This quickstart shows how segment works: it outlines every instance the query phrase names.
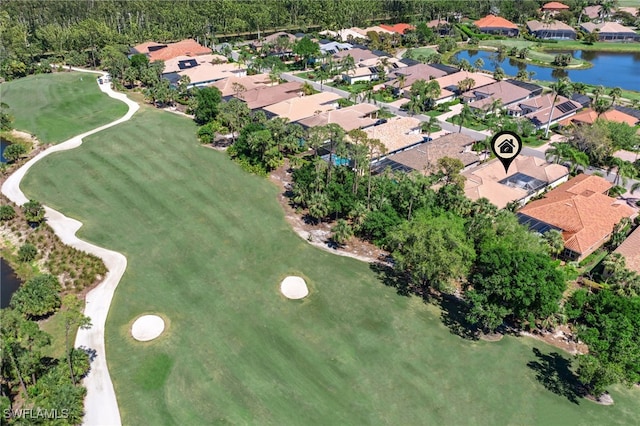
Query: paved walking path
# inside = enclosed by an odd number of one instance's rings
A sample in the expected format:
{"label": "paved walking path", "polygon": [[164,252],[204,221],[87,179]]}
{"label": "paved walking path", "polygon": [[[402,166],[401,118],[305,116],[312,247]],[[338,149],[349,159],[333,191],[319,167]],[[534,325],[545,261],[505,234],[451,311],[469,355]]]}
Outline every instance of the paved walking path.
{"label": "paved walking path", "polygon": [[[103,260],[108,270],[106,277],[99,285],[88,293],[86,297],[85,315],[91,318],[92,327],[86,330],[78,330],[75,346],[95,351],[95,356],[91,363],[91,370],[83,382],[88,391],[84,403],[85,413],[83,425],[105,425],[112,426],[121,425],[120,415],[114,390],[107,366],[104,342],[104,331],[106,319],[114,292],[127,266],[127,261],[124,255],[117,252],[105,249],[79,239],[75,235],[82,223],[74,219],[69,218],[57,211],[45,206],[47,222],[59,237],[62,242],[75,248],[98,256]],[[129,109],[126,115],[119,119],[77,136],[47,149],[30,160],[10,176],[2,186],[2,193],[15,203],[21,205],[28,201],[19,186],[22,179],[30,168],[41,159],[52,153],[72,149],[81,145],[83,138],[129,120],[140,107],[137,103],[127,98],[125,94],[113,92],[111,85],[107,83],[99,86],[104,93],[127,104]],[[73,70],[103,75],[107,73],[73,68]]]}

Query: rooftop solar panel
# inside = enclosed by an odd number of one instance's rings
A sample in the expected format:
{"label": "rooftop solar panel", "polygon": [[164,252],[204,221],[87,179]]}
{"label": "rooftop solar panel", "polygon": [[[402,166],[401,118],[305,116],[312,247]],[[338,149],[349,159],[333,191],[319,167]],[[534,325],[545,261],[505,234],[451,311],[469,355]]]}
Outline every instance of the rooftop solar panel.
{"label": "rooftop solar panel", "polygon": [[576,109],[576,107],[572,102],[568,101],[564,102],[564,103],[557,105],[557,107],[562,113],[566,113]]}

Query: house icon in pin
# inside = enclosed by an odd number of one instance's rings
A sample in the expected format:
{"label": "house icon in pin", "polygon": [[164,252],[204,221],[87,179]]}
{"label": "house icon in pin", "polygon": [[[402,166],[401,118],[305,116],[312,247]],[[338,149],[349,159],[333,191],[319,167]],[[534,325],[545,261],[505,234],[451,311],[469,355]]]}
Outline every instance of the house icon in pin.
{"label": "house icon in pin", "polygon": [[502,154],[510,154],[514,152],[515,145],[513,139],[506,139],[498,145],[499,152]]}

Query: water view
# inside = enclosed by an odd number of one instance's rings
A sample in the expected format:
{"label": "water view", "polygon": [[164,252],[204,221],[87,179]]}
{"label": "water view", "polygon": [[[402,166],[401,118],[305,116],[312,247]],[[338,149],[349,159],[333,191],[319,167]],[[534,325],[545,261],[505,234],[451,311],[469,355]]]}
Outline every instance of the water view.
{"label": "water view", "polygon": [[21,283],[20,279],[16,275],[12,268],[7,264],[3,258],[0,258],[0,309],[8,307],[12,295],[16,292],[19,287]]}
{"label": "water view", "polygon": [[0,138],[0,163],[6,163],[7,161],[4,157],[4,152],[9,143],[4,140],[5,139]]}
{"label": "water view", "polygon": [[582,70],[567,70],[544,67],[522,63],[509,58],[499,61],[496,52],[472,50],[459,51],[455,56],[460,60],[465,59],[472,64],[480,57],[484,62],[483,70],[494,71],[496,66],[500,65],[508,76],[515,76],[520,69],[535,72],[534,79],[552,81],[562,77],[568,77],[572,81],[577,81],[589,84],[611,87],[619,87],[629,90],[640,91],[640,53],[620,53],[585,51],[570,51],[557,53],[571,53],[574,57],[592,62],[593,67]]}

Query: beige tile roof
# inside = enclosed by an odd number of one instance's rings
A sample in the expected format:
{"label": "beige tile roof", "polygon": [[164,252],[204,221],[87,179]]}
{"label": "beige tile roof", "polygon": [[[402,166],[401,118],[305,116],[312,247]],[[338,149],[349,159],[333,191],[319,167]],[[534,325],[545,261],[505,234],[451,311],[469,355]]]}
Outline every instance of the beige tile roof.
{"label": "beige tile roof", "polygon": [[423,136],[420,131],[421,121],[412,117],[393,117],[383,124],[365,129],[364,130],[371,139],[378,139],[385,145],[387,152],[392,152],[410,145],[414,144],[423,140]]}
{"label": "beige tile roof", "polygon": [[624,217],[630,217],[634,215],[634,210],[624,204],[617,204],[616,200],[604,194],[613,184],[597,176],[582,174],[560,185],[546,194],[544,198],[530,203],[521,209],[519,213],[532,217],[562,230],[566,248],[580,254],[584,257],[593,252],[605,242],[615,225]]}
{"label": "beige tile roof", "polygon": [[[535,122],[546,124],[548,122],[550,114],[552,110],[551,106],[553,102],[554,97],[552,94],[541,95],[524,101],[517,105],[526,105],[538,109],[523,116]],[[575,112],[576,111],[581,108],[581,105],[562,96],[558,96],[553,109],[552,121],[560,119]],[[569,102],[573,105],[574,109],[564,112],[557,106]]]}
{"label": "beige tile roof", "polygon": [[443,76],[435,79],[439,84],[442,89],[441,98],[451,95],[453,93],[444,87],[453,86],[457,86],[459,82],[467,78],[470,78],[474,80],[474,85],[471,89],[475,89],[495,82],[497,81],[487,74],[482,73],[465,71],[460,71],[455,73]]}
{"label": "beige tile roof", "polygon": [[202,63],[204,64],[178,72],[179,76],[188,76],[192,84],[198,84],[206,82],[212,82],[233,76],[241,77],[246,75],[246,70],[244,69],[238,68],[237,64],[227,63],[214,65],[210,63]]}
{"label": "beige tile roof", "polygon": [[395,70],[390,72],[390,77],[394,79],[386,83],[387,86],[398,87],[398,76],[401,74],[406,76],[403,88],[409,87],[416,81],[421,79],[427,81],[433,78],[440,78],[448,74],[444,71],[426,64],[417,64]]}
{"label": "beige tile roof", "polygon": [[164,68],[163,73],[180,72],[179,63],[180,61],[191,60],[195,60],[198,65],[203,64],[210,64],[213,62],[226,63],[228,59],[224,56],[215,54],[206,54],[193,57],[189,56],[180,56],[166,60],[164,63],[165,64]]}
{"label": "beige tile roof", "polygon": [[217,87],[221,92],[223,97],[234,95],[236,94],[234,87],[234,83],[241,85],[245,88],[245,92],[254,89],[258,87],[271,86],[271,82],[269,79],[267,74],[259,74],[255,75],[240,77],[232,76],[222,80],[213,83],[212,86]]}
{"label": "beige tile roof", "polygon": [[375,59],[376,61],[380,58],[370,50],[359,48],[352,48],[354,49],[344,50],[336,53],[332,56],[336,59],[342,59],[343,57],[350,56],[354,58],[356,65],[363,61]]}
{"label": "beige tile roof", "polygon": [[468,198],[475,200],[484,197],[498,207],[503,209],[510,201],[518,201],[530,194],[523,188],[508,186],[499,182],[502,180],[517,173],[521,173],[550,184],[568,175],[568,169],[558,164],[551,164],[542,159],[526,156],[518,156],[509,167],[508,173],[504,171],[504,166],[496,158],[464,172],[461,174],[466,178],[465,187],[465,193]]}
{"label": "beige tile roof", "polygon": [[512,103],[525,98],[530,95],[530,91],[504,80],[493,83],[489,84],[480,88],[471,90],[462,94],[464,97],[473,96],[488,96],[488,97],[469,103],[469,107],[482,109],[491,104],[495,99],[500,99],[504,107]]}
{"label": "beige tile roof", "polygon": [[588,6],[583,9],[585,15],[586,15],[591,19],[598,18],[600,13],[601,7],[600,5],[595,5],[591,6]]}
{"label": "beige tile roof", "polygon": [[370,116],[379,108],[370,104],[357,104],[349,107],[328,111],[302,119],[298,123],[307,127],[312,127],[321,126],[334,123],[339,125],[346,131],[365,127],[373,124],[378,120]]}
{"label": "beige tile roof", "polygon": [[408,149],[389,156],[388,159],[397,163],[402,164],[416,170],[429,174],[436,165],[438,160],[444,157],[458,158],[466,166],[479,161],[479,156],[470,149],[475,141],[469,136],[459,133],[452,133],[432,141],[420,144]]}
{"label": "beige tile roof", "polygon": [[281,117],[288,118],[291,123],[311,116],[317,113],[336,109],[337,105],[337,100],[342,97],[334,93],[327,92],[324,92],[312,95],[292,98],[263,108],[265,110]]}
{"label": "beige tile roof", "polygon": [[570,26],[560,21],[555,20],[550,22],[541,22],[536,20],[532,20],[527,22],[527,28],[532,32],[540,30],[563,30],[570,31],[575,33],[575,30]]}
{"label": "beige tile roof", "polygon": [[583,28],[590,33],[598,29],[600,34],[607,33],[629,33],[633,35],[637,35],[633,29],[622,25],[618,23],[614,22],[604,22],[596,24],[591,22],[581,24]]}
{"label": "beige tile roof", "polygon": [[294,35],[284,32],[276,32],[265,37],[260,40],[254,40],[251,44],[256,48],[262,47],[265,44],[269,44],[274,43],[280,38],[288,38],[291,43],[295,43],[296,39]]}
{"label": "beige tile roof", "polygon": [[628,236],[625,240],[614,252],[622,255],[625,259],[627,268],[640,274],[640,226]]}
{"label": "beige tile roof", "polygon": [[298,82],[287,82],[282,84],[256,87],[239,94],[238,98],[244,101],[251,110],[261,108],[294,98],[299,97],[301,93],[302,83]]}
{"label": "beige tile roof", "polygon": [[378,32],[378,33],[391,34],[392,32],[385,29],[379,26],[373,26],[362,29],[357,27],[352,27],[351,29],[356,32],[366,37],[367,33],[371,31]]}

